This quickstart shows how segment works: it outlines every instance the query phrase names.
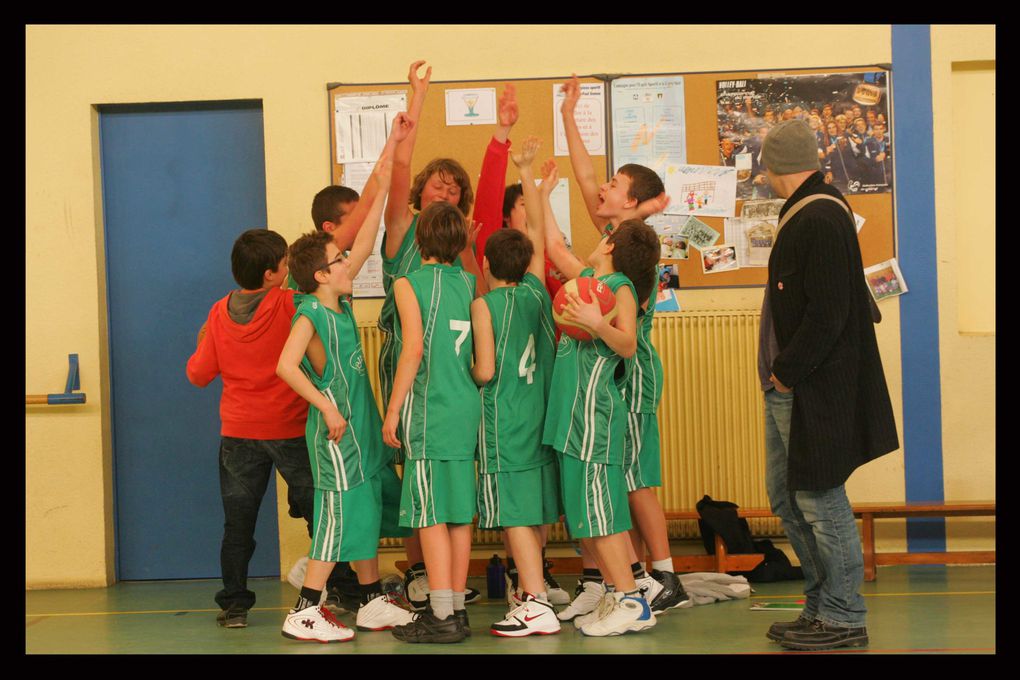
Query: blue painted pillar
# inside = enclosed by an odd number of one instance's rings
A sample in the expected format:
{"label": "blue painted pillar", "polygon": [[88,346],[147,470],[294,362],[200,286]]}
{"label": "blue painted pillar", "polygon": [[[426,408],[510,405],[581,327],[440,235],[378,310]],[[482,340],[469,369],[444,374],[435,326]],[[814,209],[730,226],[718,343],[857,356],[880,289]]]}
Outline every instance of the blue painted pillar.
{"label": "blue painted pillar", "polygon": [[[893,81],[895,110],[893,116],[895,153],[896,217],[898,240],[897,259],[910,291],[900,297],[904,436],[906,501],[944,501],[937,261],[934,191],[933,122],[930,25],[893,25],[892,30]],[[907,520],[908,552],[945,551],[945,523],[942,518],[920,518]]]}

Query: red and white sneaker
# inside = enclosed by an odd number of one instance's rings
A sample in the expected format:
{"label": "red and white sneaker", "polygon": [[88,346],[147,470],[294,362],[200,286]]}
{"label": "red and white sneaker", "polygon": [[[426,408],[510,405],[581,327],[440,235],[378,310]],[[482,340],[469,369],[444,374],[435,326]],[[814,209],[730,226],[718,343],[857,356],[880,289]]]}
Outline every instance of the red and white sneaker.
{"label": "red and white sneaker", "polygon": [[536,634],[546,635],[560,633],[561,625],[550,602],[537,599],[533,595],[525,593],[523,603],[508,613],[504,619],[493,624],[490,628],[491,635],[503,637],[521,637]]}
{"label": "red and white sneaker", "polygon": [[284,637],[297,640],[325,643],[349,641],[355,637],[355,632],[339,622],[329,610],[321,606],[312,606],[301,610],[291,610],[286,619],[281,632]]}

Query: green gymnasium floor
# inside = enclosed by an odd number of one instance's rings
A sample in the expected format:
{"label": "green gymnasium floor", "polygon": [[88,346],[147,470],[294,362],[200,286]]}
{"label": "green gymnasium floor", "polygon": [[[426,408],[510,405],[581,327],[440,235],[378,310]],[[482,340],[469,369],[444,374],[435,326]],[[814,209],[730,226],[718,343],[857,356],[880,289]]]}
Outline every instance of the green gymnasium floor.
{"label": "green gymnasium floor", "polygon": [[[658,618],[658,624],[650,631],[611,638],[587,638],[568,624],[559,635],[503,640],[487,634],[488,624],[502,617],[506,606],[486,601],[467,606],[474,635],[463,643],[451,645],[413,645],[395,641],[388,632],[358,634],[353,642],[333,644],[302,643],[284,638],[280,633],[284,613],[296,599],[296,591],[286,582],[262,579],[249,584],[259,597],[246,629],[222,629],[215,624],[217,609],[212,597],[218,586],[218,581],[126,582],[106,589],[26,591],[26,653],[35,654],[209,653],[214,654],[388,654],[401,653],[524,654],[791,653],[764,638],[771,621],[794,619],[794,614],[749,610],[751,601],[798,599],[802,581],[755,585],[751,598],[672,611]],[[995,653],[995,566],[904,566],[880,568],[878,579],[862,588],[869,611],[870,648],[828,653]],[[560,584],[572,591],[575,579],[563,577]],[[347,613],[340,620],[353,627],[353,616]],[[484,589],[484,581],[473,579],[471,585]]]}

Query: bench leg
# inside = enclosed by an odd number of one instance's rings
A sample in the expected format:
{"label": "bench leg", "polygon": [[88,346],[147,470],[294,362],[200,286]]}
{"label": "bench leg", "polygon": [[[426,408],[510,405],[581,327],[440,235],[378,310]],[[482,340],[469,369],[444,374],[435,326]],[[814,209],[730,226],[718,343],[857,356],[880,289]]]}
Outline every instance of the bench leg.
{"label": "bench leg", "polygon": [[874,528],[874,515],[865,512],[862,516],[862,543],[864,563],[864,581],[874,581],[876,577],[875,543]]}
{"label": "bench leg", "polygon": [[725,543],[719,534],[715,534],[715,547],[716,569],[716,573],[725,573],[727,570],[727,551]]}

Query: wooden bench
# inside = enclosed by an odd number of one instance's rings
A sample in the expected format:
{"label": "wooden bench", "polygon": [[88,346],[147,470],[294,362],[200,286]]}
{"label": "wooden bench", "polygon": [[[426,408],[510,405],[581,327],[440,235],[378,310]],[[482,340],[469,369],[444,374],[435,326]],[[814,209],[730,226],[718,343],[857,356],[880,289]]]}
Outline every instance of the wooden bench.
{"label": "wooden bench", "polygon": [[[914,553],[875,553],[874,520],[882,518],[940,517],[961,516],[995,516],[995,501],[944,502],[877,503],[859,503],[853,505],[854,515],[862,520],[861,537],[866,581],[874,581],[877,574],[876,566],[912,564],[956,564],[995,563],[995,551],[977,551]],[[679,573],[750,571],[764,560],[763,554],[730,554],[718,533],[715,537],[715,555],[673,555],[674,569]],[[582,570],[581,557],[550,557],[554,573],[580,574]],[[737,508],[738,516],[742,518],[770,518],[774,516],[769,508]],[[701,517],[696,510],[665,511],[665,520],[697,520]],[[485,576],[488,559],[471,559],[469,576]],[[394,564],[398,569],[407,570],[407,562],[402,560]]]}

